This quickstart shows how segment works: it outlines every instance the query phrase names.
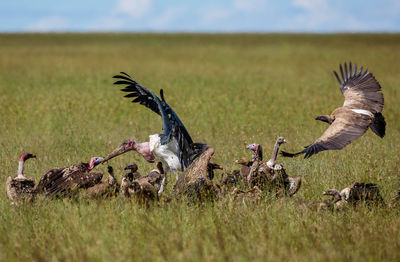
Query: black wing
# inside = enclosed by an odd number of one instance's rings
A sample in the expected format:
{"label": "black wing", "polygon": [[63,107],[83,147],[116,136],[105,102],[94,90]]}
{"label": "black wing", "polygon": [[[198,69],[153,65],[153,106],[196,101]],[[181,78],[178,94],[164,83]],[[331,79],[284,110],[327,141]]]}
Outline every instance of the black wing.
{"label": "black wing", "polygon": [[152,92],[142,86],[127,74],[121,71],[121,75],[117,75],[112,78],[122,79],[117,81],[113,84],[120,85],[127,85],[121,91],[129,93],[124,97],[133,98],[132,103],[139,103],[145,106],[161,116],[163,123],[163,134],[160,136],[161,140],[161,144],[167,144],[174,137],[177,141],[180,149],[179,158],[183,169],[189,166],[192,161],[201,153],[198,149],[198,145],[194,144],[188,132],[176,113],[174,111],[165,101],[162,88],[160,91],[161,100]]}

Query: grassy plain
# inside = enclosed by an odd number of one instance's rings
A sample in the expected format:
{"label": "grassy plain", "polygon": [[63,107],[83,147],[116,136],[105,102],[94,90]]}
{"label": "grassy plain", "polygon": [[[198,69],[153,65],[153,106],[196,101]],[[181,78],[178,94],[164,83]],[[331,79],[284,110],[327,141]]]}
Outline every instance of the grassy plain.
{"label": "grassy plain", "polygon": [[[147,109],[130,103],[112,84],[111,76],[121,71],[128,72],[146,87],[154,91],[163,88],[167,100],[179,115],[195,141],[205,142],[217,149],[214,160],[229,170],[235,168],[233,160],[250,154],[243,149],[246,143],[259,142],[268,156],[276,138],[281,135],[287,138],[286,150],[295,151],[312,142],[325,130],[326,125],[313,119],[316,115],[327,114],[344,102],[332,72],[341,63],[349,60],[368,67],[381,83],[385,97],[384,115],[387,122],[387,136],[382,140],[370,132],[341,151],[323,152],[308,160],[278,158],[290,175],[303,175],[304,183],[297,196],[312,200],[322,200],[321,192],[328,188],[342,188],[356,180],[378,183],[386,200],[390,199],[400,187],[399,169],[400,120],[399,101],[400,35],[273,35],[111,34],[2,34],[0,38],[0,154],[1,180],[16,173],[18,155],[24,151],[35,153],[39,157],[26,163],[26,174],[38,179],[49,169],[88,160],[91,156],[105,155],[127,138],[146,140],[148,135],[160,132],[161,124],[159,117]],[[99,201],[47,200],[41,199],[32,205],[11,207],[4,192],[0,196],[0,261],[104,261],[197,261],[222,260],[226,261],[265,260],[319,261],[323,260],[400,261],[400,210],[361,207],[348,212],[324,213],[301,211],[290,202],[278,202],[267,198],[257,205],[245,205],[226,200],[201,206],[192,206],[182,203],[163,204],[148,209],[117,199]],[[143,174],[153,168],[135,153],[129,153],[111,161],[120,180],[124,165],[137,161]],[[106,172],[106,166],[99,166],[99,170]],[[169,192],[174,183],[168,183]]]}

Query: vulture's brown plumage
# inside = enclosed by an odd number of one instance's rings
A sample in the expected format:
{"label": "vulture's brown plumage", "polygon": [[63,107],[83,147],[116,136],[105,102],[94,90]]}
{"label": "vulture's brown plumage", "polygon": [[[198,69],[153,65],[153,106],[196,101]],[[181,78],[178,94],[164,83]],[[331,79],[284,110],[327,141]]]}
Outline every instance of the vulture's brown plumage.
{"label": "vulture's brown plumage", "polygon": [[95,185],[101,182],[103,174],[99,172],[90,172],[93,168],[101,162],[103,158],[99,157],[95,157],[91,159],[90,163],[81,163],[64,168],[53,169],[47,172],[40,180],[35,190],[36,193],[42,193],[49,197],[58,196],[70,196],[74,192],[81,188],[85,188],[86,189]]}
{"label": "vulture's brown plumage", "polygon": [[152,170],[148,175],[142,176],[132,180],[128,177],[128,173],[121,183],[121,196],[126,198],[131,197],[135,197],[141,203],[148,204],[152,200],[158,200],[158,193],[161,187],[162,180],[166,175],[161,162],[157,162],[157,169]]}
{"label": "vulture's brown plumage", "polygon": [[177,198],[184,195],[192,202],[198,201],[202,201],[208,199],[216,199],[221,197],[221,191],[219,187],[213,183],[209,177],[209,168],[210,160],[214,152],[213,148],[208,147],[184,172],[180,175],[178,180],[174,186],[174,192]]}
{"label": "vulture's brown plumage", "polygon": [[334,189],[330,189],[324,192],[324,195],[328,195],[332,196],[336,205],[344,205],[348,203],[353,205],[357,205],[359,203],[363,201],[368,204],[384,204],[384,201],[380,193],[379,187],[375,184],[371,183],[357,182],[352,183],[352,184],[340,191]]}
{"label": "vulture's brown plumage", "polygon": [[6,191],[7,195],[11,202],[11,204],[17,204],[21,200],[26,201],[30,201],[34,199],[35,195],[34,191],[35,183],[34,179],[25,177],[23,173],[25,161],[31,158],[36,158],[36,155],[29,153],[24,153],[20,156],[17,175],[14,179],[10,175],[6,181]]}
{"label": "vulture's brown plumage", "polygon": [[[234,161],[236,164],[240,164],[241,166],[240,170],[236,170],[230,175],[228,174],[223,184],[225,184],[225,182],[233,182],[237,183],[240,180],[245,184],[249,183],[248,182],[250,171],[255,161],[257,163],[253,166],[259,165],[263,158],[261,145],[253,143],[255,144],[246,145],[246,149],[251,149],[249,150],[253,151],[252,158],[251,160],[247,160],[249,159],[243,157],[239,159]],[[239,179],[232,179],[237,175],[239,175]]]}
{"label": "vulture's brown plumage", "polygon": [[290,157],[305,154],[304,158],[308,158],[315,154],[325,150],[337,150],[342,149],[353,141],[360,137],[370,128],[377,135],[382,138],[385,136],[386,123],[382,113],[384,102],[384,98],[381,92],[381,86],[372,74],[367,70],[363,71],[363,66],[358,71],[356,63],[353,68],[351,61],[348,67],[345,62],[344,69],[340,64],[340,77],[334,70],[334,73],[340,85],[342,93],[345,99],[343,106],[336,109],[329,115],[318,116],[316,119],[330,124],[329,128],[313,143],[298,153],[292,153],[282,152],[282,156]]}
{"label": "vulture's brown plumage", "polygon": [[115,177],[113,168],[110,166],[107,167],[109,175],[106,179],[95,185],[91,187],[89,187],[86,191],[87,196],[91,197],[92,198],[111,197],[117,195],[118,192],[120,187]]}

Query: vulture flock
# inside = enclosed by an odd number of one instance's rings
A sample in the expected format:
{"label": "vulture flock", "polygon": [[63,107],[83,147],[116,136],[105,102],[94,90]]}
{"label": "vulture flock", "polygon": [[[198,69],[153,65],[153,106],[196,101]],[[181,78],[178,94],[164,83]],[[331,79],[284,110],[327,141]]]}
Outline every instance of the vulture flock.
{"label": "vulture flock", "polygon": [[[191,203],[226,198],[243,201],[245,203],[258,201],[266,197],[292,201],[306,208],[319,210],[324,209],[336,210],[362,202],[370,204],[385,204],[377,185],[372,183],[354,182],[343,190],[329,189],[322,194],[329,197],[321,202],[314,202],[294,197],[302,185],[302,177],[292,176],[277,160],[280,146],[287,142],[283,136],[276,140],[270,159],[263,159],[263,150],[260,144],[254,143],[245,147],[252,153],[250,158],[242,157],[235,161],[238,169],[229,171],[211,160],[216,150],[206,144],[193,141],[189,133],[178,116],[165,100],[162,88],[158,96],[138,83],[126,73],[114,76],[116,85],[124,87],[120,91],[128,93],[124,96],[148,108],[162,118],[162,133],[149,135],[149,141],[139,142],[132,138],[125,140],[106,157],[92,157],[88,163],[79,163],[68,167],[51,169],[42,176],[36,185],[34,179],[25,177],[24,172],[25,161],[37,156],[30,153],[24,153],[20,156],[17,176],[6,179],[6,193],[13,205],[33,201],[40,195],[52,199],[83,195],[89,198],[103,198],[119,196],[124,199],[134,199],[144,205],[163,200],[167,203],[173,199],[183,199]],[[344,104],[336,109],[329,115],[324,115],[314,118],[330,124],[324,133],[311,144],[299,152],[293,153],[281,151],[283,157],[293,157],[304,154],[305,159],[325,150],[340,150],[365,133],[369,128],[382,139],[385,135],[386,122],[382,114],[384,100],[379,83],[369,71],[349,62],[340,68],[339,74],[334,71],[344,98]],[[155,164],[155,168],[148,174],[142,175],[135,163],[125,166],[120,184],[112,166],[108,165],[108,176],[103,178],[103,173],[93,171],[97,165],[108,162],[113,158],[132,150],[138,152],[148,163]],[[175,183],[172,191],[167,194],[164,191],[169,173],[175,174]],[[400,191],[391,201],[390,206],[400,206]],[[215,170],[221,170],[220,181],[215,183]]]}

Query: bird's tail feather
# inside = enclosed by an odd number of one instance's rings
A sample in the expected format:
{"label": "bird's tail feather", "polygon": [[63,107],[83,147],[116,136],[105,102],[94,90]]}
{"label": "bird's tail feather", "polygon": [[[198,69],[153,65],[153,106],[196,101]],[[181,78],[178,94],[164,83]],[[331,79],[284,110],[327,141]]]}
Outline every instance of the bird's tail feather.
{"label": "bird's tail feather", "polygon": [[374,116],[374,121],[370,126],[371,130],[377,135],[382,138],[385,136],[386,124],[385,120],[382,114],[380,113],[376,113]]}

